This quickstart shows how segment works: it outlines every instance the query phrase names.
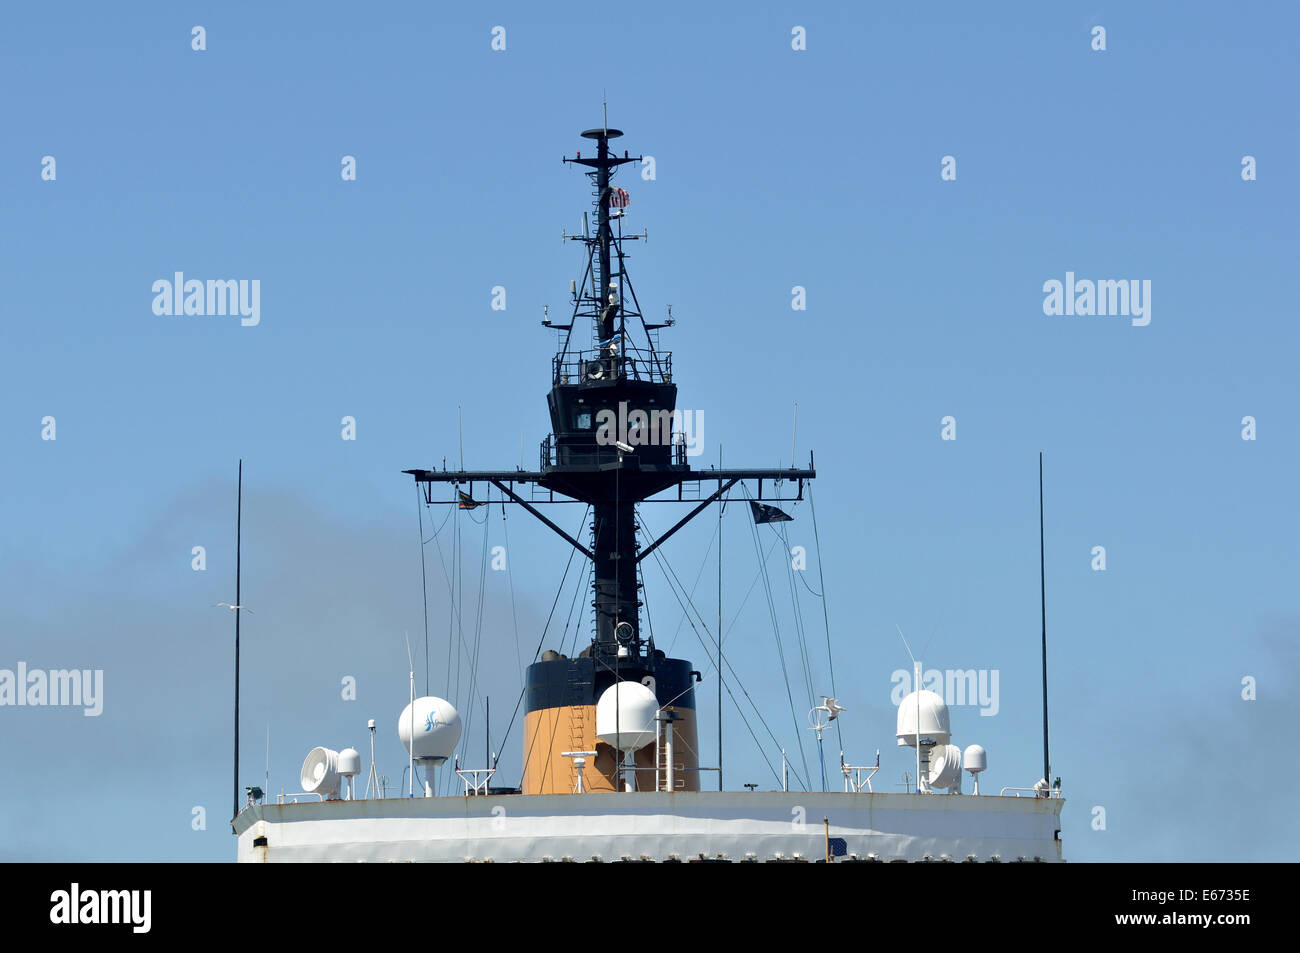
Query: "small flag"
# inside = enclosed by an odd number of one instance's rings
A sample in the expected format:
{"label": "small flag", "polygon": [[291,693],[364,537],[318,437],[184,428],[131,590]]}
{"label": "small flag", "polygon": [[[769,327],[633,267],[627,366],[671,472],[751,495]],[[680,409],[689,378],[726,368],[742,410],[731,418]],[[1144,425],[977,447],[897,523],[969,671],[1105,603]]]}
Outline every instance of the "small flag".
{"label": "small flag", "polygon": [[458,509],[467,510],[483,505],[481,502],[473,500],[471,496],[461,491],[457,491],[458,495]]}
{"label": "small flag", "polygon": [[609,201],[608,203],[610,208],[626,208],[630,203],[630,197],[627,191],[619,187],[615,187],[610,189]]}
{"label": "small flag", "polygon": [[750,500],[754,520],[756,524],[770,523],[784,521],[792,521],[793,517],[776,507],[763,504]]}

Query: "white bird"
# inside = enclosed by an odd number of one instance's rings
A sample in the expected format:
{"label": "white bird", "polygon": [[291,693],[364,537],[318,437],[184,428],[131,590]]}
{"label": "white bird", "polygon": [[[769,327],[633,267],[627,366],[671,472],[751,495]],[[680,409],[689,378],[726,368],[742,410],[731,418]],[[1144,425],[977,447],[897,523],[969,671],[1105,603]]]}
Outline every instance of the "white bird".
{"label": "white bird", "polygon": [[245,607],[241,605],[232,605],[224,602],[220,602],[214,605],[214,607],[224,607],[232,611],[240,610],[244,611],[253,612],[250,608]]}

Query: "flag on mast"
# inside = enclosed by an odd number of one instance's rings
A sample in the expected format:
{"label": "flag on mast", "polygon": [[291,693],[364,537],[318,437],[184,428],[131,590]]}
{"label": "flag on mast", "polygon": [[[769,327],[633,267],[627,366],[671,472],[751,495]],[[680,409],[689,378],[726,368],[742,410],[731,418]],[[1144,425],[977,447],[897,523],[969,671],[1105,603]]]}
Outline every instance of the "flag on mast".
{"label": "flag on mast", "polygon": [[763,504],[750,500],[750,504],[755,524],[773,523],[783,521],[792,521],[793,517],[776,507]]}

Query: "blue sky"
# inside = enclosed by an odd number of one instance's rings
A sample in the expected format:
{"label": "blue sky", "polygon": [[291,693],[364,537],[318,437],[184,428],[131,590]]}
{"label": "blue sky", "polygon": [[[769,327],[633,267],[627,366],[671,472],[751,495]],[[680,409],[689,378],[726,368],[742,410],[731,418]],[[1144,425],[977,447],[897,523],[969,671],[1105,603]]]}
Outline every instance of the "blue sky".
{"label": "blue sky", "polygon": [[[377,719],[380,771],[398,779],[403,759],[394,726],[407,694],[403,630],[424,641],[415,493],[401,469],[456,461],[458,406],[470,468],[536,464],[553,340],[538,324],[544,304],[559,312],[582,261],[559,233],[577,229],[590,200],[586,178],[559,162],[599,120],[602,89],[628,149],[656,158],[653,182],[626,171],[631,226],[650,233],[629,264],[645,312],[679,319],[662,343],[673,350],[682,407],[705,412],[706,461],[787,466],[796,401],[799,460],[815,449],[821,551],[847,757],[863,763],[882,750],[881,788],[896,791],[909,759],[892,745],[891,672],[911,666],[895,625],[929,667],[999,671],[999,714],[954,708],[954,740],[990,750],[985,789],[1031,784],[1041,775],[1036,454],[1045,451],[1053,772],[1063,777],[1065,854],[1072,860],[1278,859],[1295,855],[1296,834],[1254,821],[1285,805],[1298,769],[1265,753],[1298,715],[1300,608],[1296,595],[1295,234],[1294,8],[1274,3],[1241,15],[1204,3],[803,7],[660,4],[558,12],[512,3],[452,13],[435,6],[141,4],[5,10],[0,39],[3,90],[0,413],[3,459],[0,668],[103,668],[105,712],[0,708],[0,855],[13,858],[229,860],[231,617],[211,604],[233,600],[234,474],[245,465],[245,783],[261,783],[269,722],[272,790],[295,790],[300,760],[314,744],[366,747],[365,719]],[[494,747],[559,585],[566,545],[520,512],[498,512],[487,527],[489,547],[509,536],[510,574],[487,573],[481,694],[492,695]],[[762,592],[740,604],[758,565],[742,506],[726,512],[728,655],[785,745],[797,746]],[[174,274],[261,281],[260,319],[154,315],[152,283]],[[1043,314],[1044,281],[1077,277],[1151,281],[1151,321]],[[772,778],[734,709],[724,715],[728,788]],[[448,680],[447,586],[430,548],[430,680]],[[679,575],[693,580],[717,524],[707,519],[664,546]],[[467,614],[474,616],[483,528],[463,519]],[[656,631],[677,629],[681,612],[654,571],[646,575]],[[804,599],[816,682],[828,684],[819,606]],[[816,556],[806,503],[787,531]],[[717,614],[707,569],[696,599],[706,620]],[[674,649],[704,664],[704,653],[684,627]],[[699,711],[713,725],[715,684],[704,682]],[[645,514],[658,531],[676,518],[667,504]],[[467,759],[483,759],[481,713]],[[357,180],[340,179],[342,156],[356,156]],[[207,571],[190,569],[194,545],[207,547]],[[357,419],[357,440],[339,438],[344,415]],[[346,675],[358,679],[357,701],[339,697]],[[956,417],[957,440],[940,440],[944,416]],[[193,25],[206,28],[206,51],[191,50]],[[807,310],[791,309],[793,286],[806,287]],[[1096,545],[1106,546],[1107,571],[1090,568]],[[1242,440],[1242,417],[1256,418],[1257,440]],[[517,725],[501,764],[518,760]]]}

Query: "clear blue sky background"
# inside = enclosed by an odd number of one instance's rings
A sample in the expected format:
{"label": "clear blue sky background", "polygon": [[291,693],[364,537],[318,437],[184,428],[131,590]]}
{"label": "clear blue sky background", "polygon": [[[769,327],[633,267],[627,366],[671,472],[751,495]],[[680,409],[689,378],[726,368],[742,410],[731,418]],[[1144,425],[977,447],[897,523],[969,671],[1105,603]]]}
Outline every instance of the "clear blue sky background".
{"label": "clear blue sky background", "polygon": [[[296,790],[300,760],[313,745],[366,747],[365,719],[376,718],[379,768],[398,784],[404,761],[394,728],[407,694],[404,629],[424,656],[415,491],[402,469],[457,459],[457,406],[463,407],[466,466],[533,465],[549,425],[544,404],[553,339],[538,326],[544,304],[561,311],[580,251],[559,241],[591,201],[585,177],[559,162],[599,120],[602,88],[629,150],[656,157],[656,181],[624,173],[633,227],[650,231],[630,265],[647,314],[671,305],[680,406],[705,412],[707,459],[757,466],[789,465],[793,403],[798,402],[798,457],[817,451],[816,501],[846,755],[856,763],[884,754],[878,789],[897,790],[909,758],[894,748],[890,673],[910,666],[896,624],[930,667],[999,670],[999,714],[954,708],[954,740],[990,750],[985,789],[1031,784],[1041,775],[1036,454],[1045,450],[1053,773],[1063,776],[1065,854],[1070,860],[1291,859],[1299,843],[1286,817],[1300,774],[1285,748],[1298,717],[1296,254],[1295,7],[1181,3],[844,5],[640,4],[573,10],[505,3],[469,13],[431,4],[8,6],[0,26],[0,230],[1,666],[104,668],[105,713],[0,708],[0,857],[229,860],[231,616],[211,604],[233,599],[235,461],[245,464],[244,784],[262,783],[269,724],[271,790]],[[465,761],[482,762],[484,694],[507,782],[518,776],[519,729],[500,739],[562,574],[566,545],[516,511],[504,527],[496,510],[487,545],[509,542],[510,574],[487,573],[479,686],[454,698],[471,719]],[[742,603],[758,562],[742,506],[726,513],[728,654],[783,745],[798,746],[761,587]],[[151,284],[180,270],[190,277],[260,279],[262,321],[153,315]],[[1042,283],[1070,270],[1082,277],[1151,280],[1153,320],[1044,316]],[[430,685],[455,688],[443,563],[429,544]],[[704,654],[655,570],[647,592],[659,642],[705,666]],[[775,782],[738,714],[725,711],[727,786]],[[665,547],[680,576],[693,582],[717,524],[707,519]],[[467,642],[474,642],[481,528],[463,519]],[[804,592],[817,691],[830,692],[819,605]],[[773,561],[786,648],[795,644],[779,550]],[[807,503],[793,509],[792,542],[816,554]],[[717,723],[711,670],[698,702],[705,725]],[[707,568],[696,597],[706,619],[717,613]],[[341,156],[357,157],[357,181],[340,180]],[[957,157],[957,181],[940,181],[942,156]],[[1256,156],[1259,181],[1241,180],[1242,156]],[[207,28],[207,51],[190,50],[192,25]],[[940,440],[942,416],[957,417],[957,441]],[[790,309],[792,286],[807,287],[807,311]],[[194,545],[207,546],[207,571],[190,569]],[[1243,676],[1258,679],[1258,701],[1241,700]],[[507,288],[507,310],[490,310],[492,286]],[[357,440],[340,440],[342,416],[357,418]],[[1106,27],[1107,51],[1090,49],[1092,26]],[[1244,415],[1258,419],[1258,440],[1240,439]],[[56,157],[57,180],[41,181],[42,156]],[[1107,547],[1107,571],[1090,570],[1095,545]],[[807,28],[807,51],[791,50],[793,26]],[[57,441],[40,439],[44,416],[57,418]],[[506,27],[506,51],[491,51],[493,26]],[[358,679],[357,701],[340,698],[346,675]],[[675,508],[646,510],[660,532]]]}

